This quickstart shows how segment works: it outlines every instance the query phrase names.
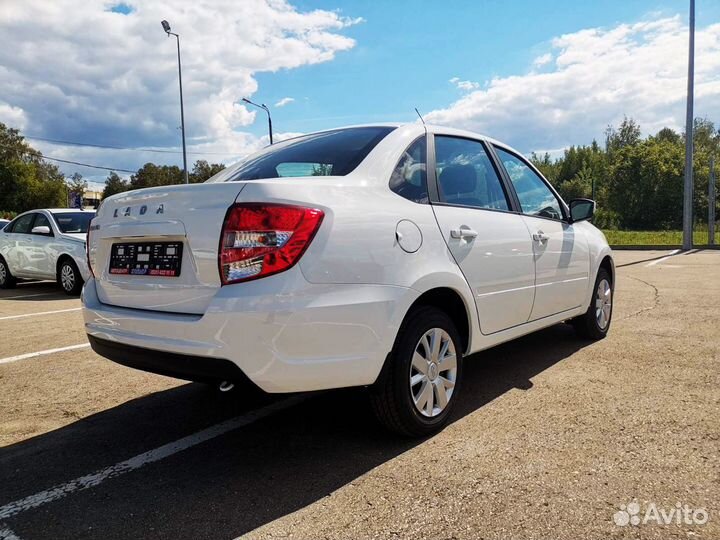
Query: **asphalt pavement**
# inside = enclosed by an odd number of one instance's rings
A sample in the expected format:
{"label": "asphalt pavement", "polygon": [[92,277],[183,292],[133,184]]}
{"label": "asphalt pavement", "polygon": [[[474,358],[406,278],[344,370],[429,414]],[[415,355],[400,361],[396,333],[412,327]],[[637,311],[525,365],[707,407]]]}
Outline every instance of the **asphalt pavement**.
{"label": "asphalt pavement", "polygon": [[[68,298],[52,283],[21,284],[16,290],[0,291],[0,539],[71,538],[300,538],[468,538],[606,539],[611,538],[720,538],[720,251],[679,252],[616,252],[617,282],[613,323],[608,339],[594,343],[578,339],[564,323],[468,358],[465,384],[450,427],[426,440],[404,440],[382,430],[371,415],[364,392],[357,389],[306,395],[268,396],[244,387],[223,395],[217,389],[131,370],[98,357],[87,347],[78,298]],[[677,507],[706,511],[708,520],[666,524],[644,519],[651,506],[667,515]]]}

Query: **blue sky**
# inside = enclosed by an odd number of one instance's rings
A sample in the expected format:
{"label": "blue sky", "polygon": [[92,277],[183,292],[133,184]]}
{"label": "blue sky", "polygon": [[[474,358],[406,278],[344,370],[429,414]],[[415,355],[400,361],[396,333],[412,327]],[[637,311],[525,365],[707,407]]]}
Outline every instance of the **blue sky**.
{"label": "blue sky", "polygon": [[[242,96],[269,104],[278,136],[359,123],[394,120],[415,121],[415,106],[431,121],[488,133],[524,151],[550,151],[556,155],[571,144],[585,144],[602,137],[605,127],[632,115],[649,134],[664,126],[683,129],[687,48],[687,0],[626,1],[449,1],[441,2],[318,0],[215,0],[201,5],[193,0],[125,0],[121,2],[75,0],[0,2],[0,120],[30,135],[55,139],[180,152],[175,41],[164,36],[159,21],[166,18],[181,35],[189,159],[230,162],[267,143],[265,115],[241,103]],[[698,55],[696,115],[720,120],[720,1],[697,0]],[[31,142],[48,156],[134,170],[146,162],[181,164],[181,155]],[[61,170],[102,181],[107,172],[63,165]]]}
{"label": "blue sky", "polygon": [[[295,96],[296,102],[274,111],[277,130],[307,131],[351,123],[387,120],[411,121],[415,119],[414,107],[425,113],[454,101],[463,94],[447,81],[453,77],[482,83],[496,76],[504,77],[529,71],[534,58],[546,52],[553,37],[591,27],[607,27],[639,20],[679,14],[687,18],[687,1],[636,1],[603,0],[592,2],[557,0],[544,2],[520,0],[510,2],[488,1],[424,2],[400,0],[390,2],[368,1],[301,0],[293,3],[301,9],[340,9],[344,15],[364,18],[365,22],[348,28],[345,33],[357,41],[356,47],[340,55],[330,63],[258,75],[260,89],[256,97],[270,104],[288,96]],[[720,21],[720,2],[699,0],[696,5],[697,26]],[[262,134],[266,126],[259,121],[253,128],[256,134]]]}

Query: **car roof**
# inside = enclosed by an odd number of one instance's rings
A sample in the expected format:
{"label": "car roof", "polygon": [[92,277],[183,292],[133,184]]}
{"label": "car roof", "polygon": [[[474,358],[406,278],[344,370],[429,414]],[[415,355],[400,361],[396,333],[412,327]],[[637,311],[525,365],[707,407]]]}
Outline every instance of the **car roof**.
{"label": "car roof", "polygon": [[[425,124],[425,128],[429,133],[471,138],[483,140],[516,153],[522,153],[503,142],[481,133],[471,131],[437,124]],[[414,122],[387,122],[360,124],[343,126],[320,131],[316,133],[354,128],[371,127],[389,127],[398,128],[408,126],[416,127],[420,132],[423,128],[423,124],[418,120]]]}
{"label": "car roof", "polygon": [[67,208],[48,208],[44,209],[38,209],[34,211],[41,210],[45,210],[54,213],[67,213],[84,212],[93,213],[97,211],[94,209],[87,209]]}
{"label": "car roof", "polygon": [[72,213],[76,213],[80,212],[85,213],[96,213],[96,209],[85,209],[59,208],[39,208],[26,211],[19,214],[14,219],[23,215],[36,212],[43,212],[41,211],[49,212],[53,214]]}

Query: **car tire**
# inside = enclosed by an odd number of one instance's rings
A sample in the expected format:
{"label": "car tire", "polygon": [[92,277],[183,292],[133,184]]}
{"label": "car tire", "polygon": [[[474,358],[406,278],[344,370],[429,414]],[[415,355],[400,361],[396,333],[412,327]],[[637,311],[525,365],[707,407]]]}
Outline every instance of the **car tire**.
{"label": "car tire", "polygon": [[462,344],[459,334],[453,322],[445,312],[431,306],[421,306],[412,310],[401,327],[394,346],[379,379],[371,389],[370,396],[371,405],[376,416],[383,425],[394,432],[413,437],[426,436],[438,431],[447,424],[452,408],[457,400],[462,380],[463,367]]}
{"label": "car tire", "polygon": [[76,296],[80,294],[84,283],[77,266],[71,259],[65,259],[60,265],[58,271],[58,282],[65,293],[71,296]]}
{"label": "car tire", "polygon": [[11,273],[7,264],[3,258],[0,258],[0,289],[10,289],[15,288],[17,282],[15,277]]}
{"label": "car tire", "polygon": [[609,330],[612,318],[612,312],[614,292],[612,280],[610,275],[606,269],[600,268],[596,278],[593,290],[593,295],[589,307],[585,314],[572,320],[571,323],[579,336],[585,339],[598,340],[605,338]]}

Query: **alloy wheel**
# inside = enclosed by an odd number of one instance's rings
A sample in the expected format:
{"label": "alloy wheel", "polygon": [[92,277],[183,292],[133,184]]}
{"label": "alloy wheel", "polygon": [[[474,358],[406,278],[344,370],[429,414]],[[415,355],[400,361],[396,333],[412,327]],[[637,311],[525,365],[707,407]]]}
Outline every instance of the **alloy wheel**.
{"label": "alloy wheel", "polygon": [[70,291],[74,288],[76,279],[74,270],[69,264],[65,264],[61,270],[61,284],[64,290]]}
{"label": "alloy wheel", "polygon": [[596,320],[600,329],[603,330],[609,325],[612,308],[612,289],[607,279],[602,279],[599,283],[596,292],[595,302],[596,316]]}
{"label": "alloy wheel", "polygon": [[457,371],[457,358],[454,344],[449,334],[441,328],[432,328],[423,334],[416,346],[414,351],[410,368],[409,383],[412,399],[416,408],[423,416],[432,418],[441,414],[452,397],[456,383]]}

